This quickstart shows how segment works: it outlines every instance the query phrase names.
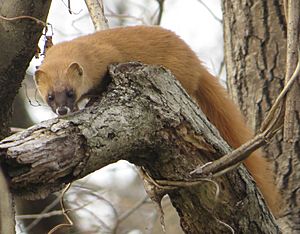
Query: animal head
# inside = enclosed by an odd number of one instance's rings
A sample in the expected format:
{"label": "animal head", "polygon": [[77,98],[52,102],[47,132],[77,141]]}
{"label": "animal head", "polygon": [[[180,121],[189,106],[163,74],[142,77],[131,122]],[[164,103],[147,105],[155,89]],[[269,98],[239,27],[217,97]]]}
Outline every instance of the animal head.
{"label": "animal head", "polygon": [[65,115],[69,113],[77,110],[77,103],[80,98],[83,94],[80,90],[82,89],[84,77],[84,70],[82,66],[77,62],[73,62],[66,64],[60,61],[54,61],[56,62],[42,64],[39,69],[35,73],[35,81],[40,94],[46,103],[51,107],[52,111],[58,115]]}

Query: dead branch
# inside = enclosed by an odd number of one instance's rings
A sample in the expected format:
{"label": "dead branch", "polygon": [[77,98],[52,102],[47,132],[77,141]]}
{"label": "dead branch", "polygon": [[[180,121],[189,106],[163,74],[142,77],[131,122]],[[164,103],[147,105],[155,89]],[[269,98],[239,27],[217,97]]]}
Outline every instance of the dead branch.
{"label": "dead branch", "polygon": [[1,15],[0,14],[0,19],[8,21],[13,21],[25,19],[29,19],[34,21],[38,24],[42,25],[43,27],[47,27],[47,23],[35,17],[26,15],[19,16],[13,17],[5,17]]}
{"label": "dead branch", "polygon": [[102,0],[85,0],[86,4],[90,14],[90,16],[93,22],[94,26],[97,31],[103,30],[108,28],[108,21],[105,16],[104,13],[104,6]]}

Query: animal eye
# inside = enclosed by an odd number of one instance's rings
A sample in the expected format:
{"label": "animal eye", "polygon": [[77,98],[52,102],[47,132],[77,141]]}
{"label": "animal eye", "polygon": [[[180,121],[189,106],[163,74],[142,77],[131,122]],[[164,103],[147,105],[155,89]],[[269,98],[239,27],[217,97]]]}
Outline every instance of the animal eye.
{"label": "animal eye", "polygon": [[69,98],[74,98],[75,94],[73,90],[70,90],[66,92],[66,96]]}
{"label": "animal eye", "polygon": [[47,96],[48,100],[49,101],[54,101],[54,95],[52,94],[48,94],[48,98]]}

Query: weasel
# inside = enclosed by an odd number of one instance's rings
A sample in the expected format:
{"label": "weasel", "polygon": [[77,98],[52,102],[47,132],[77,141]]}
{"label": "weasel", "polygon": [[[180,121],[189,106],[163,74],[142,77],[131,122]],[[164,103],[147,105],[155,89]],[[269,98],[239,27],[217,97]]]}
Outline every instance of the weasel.
{"label": "weasel", "polygon": [[[243,118],[237,107],[229,98],[225,90],[214,76],[205,69],[196,55],[187,44],[171,31],[156,26],[134,26],[104,30],[53,46],[46,52],[46,56],[42,64],[35,73],[36,84],[41,95],[56,114],[63,115],[77,110],[77,103],[81,98],[90,93],[93,89],[101,84],[107,72],[108,64],[135,61],[139,61],[146,64],[158,64],[170,69],[186,90],[196,101],[209,120],[216,126],[222,136],[232,148],[236,148],[251,138],[252,134],[245,125]],[[248,158],[244,162],[263,194],[267,203],[273,212],[277,211],[278,198],[272,172],[269,170],[270,164],[257,151]]]}

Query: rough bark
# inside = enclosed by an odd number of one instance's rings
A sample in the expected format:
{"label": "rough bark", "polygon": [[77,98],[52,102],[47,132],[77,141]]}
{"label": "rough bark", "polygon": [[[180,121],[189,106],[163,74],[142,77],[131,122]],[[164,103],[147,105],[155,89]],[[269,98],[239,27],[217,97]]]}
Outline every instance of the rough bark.
{"label": "rough bark", "polygon": [[[277,161],[281,164],[287,165],[287,171],[286,169],[281,172],[285,173],[281,175],[283,179],[283,189],[288,192],[283,194],[286,205],[284,208],[285,214],[283,227],[282,229],[287,233],[300,233],[300,183],[299,185],[300,177],[300,104],[300,80],[298,76],[298,79],[288,94],[286,99],[285,106],[284,126],[283,135],[283,148],[285,157],[282,157]],[[299,17],[300,5],[300,1],[288,1],[288,30],[287,58],[286,83],[291,76],[296,68],[298,60],[299,38],[299,31],[300,21]]]}
{"label": "rough bark", "polygon": [[[8,21],[0,19],[0,74],[0,139],[8,135],[12,104],[24,77],[28,65],[34,54],[39,37],[40,38],[42,30],[42,26],[38,25],[34,22],[29,20],[24,20]],[[23,15],[33,16],[43,20],[45,20],[47,16],[51,1],[51,0],[28,1],[12,0],[0,0],[0,15],[6,17],[13,17]],[[14,233],[14,218],[12,198],[5,184],[5,177],[0,172],[1,188],[0,222],[0,233]]]}
{"label": "rough bark", "polygon": [[[225,59],[227,67],[227,77],[229,90],[235,100],[239,105],[247,118],[249,124],[254,130],[258,130],[263,119],[283,87],[285,74],[287,49],[286,41],[287,29],[283,4],[283,1],[279,0],[239,1],[234,1],[224,0],[223,3]],[[299,81],[295,93],[291,95],[291,101],[287,101],[286,115],[291,115],[284,118],[289,120],[284,123],[284,129],[285,140],[283,140],[283,131],[279,132],[264,149],[268,158],[274,162],[274,169],[277,175],[278,188],[282,190],[284,203],[289,203],[289,211],[286,210],[286,204],[284,204],[279,221],[282,224],[290,221],[294,222],[292,229],[284,229],[283,233],[291,233],[293,228],[299,233],[299,202],[296,202],[299,192],[299,156],[300,152],[299,147]],[[288,129],[289,134],[285,135]]]}
{"label": "rough bark", "polygon": [[[190,173],[196,166],[212,160],[230,151],[229,147],[220,137],[216,130],[210,124],[195,103],[191,101],[186,93],[165,69],[153,66],[144,66],[134,63],[115,66],[110,67],[112,82],[98,104],[79,112],[63,118],[59,118],[38,124],[24,132],[14,135],[2,141],[0,145],[0,154],[10,179],[11,188],[16,194],[30,198],[42,197],[61,188],[66,184],[118,160],[124,159],[143,167],[154,179],[178,181],[192,180]],[[179,215],[183,230],[187,233],[231,233],[227,224],[239,233],[279,233],[278,229],[272,216],[266,208],[249,175],[244,168],[240,167],[235,171],[215,179],[221,191],[215,201],[216,186],[211,182],[203,181],[199,185],[176,188],[170,190],[160,191],[156,187],[155,192],[168,194]]]}
{"label": "rough bark", "polygon": [[[15,97],[23,79],[27,68],[36,50],[38,41],[41,35],[43,26],[30,19],[22,19],[11,21],[0,19],[0,43],[1,47],[0,60],[0,110],[0,138],[8,135],[9,123],[11,115],[11,109],[14,98]],[[33,0],[29,1],[11,0],[0,0],[0,15],[5,17],[28,16],[32,16],[45,21],[47,17],[48,11],[50,6],[51,0]]]}
{"label": "rough bark", "polygon": [[[241,1],[233,1],[223,0],[224,34],[225,58],[227,73],[227,83],[229,91],[233,98],[239,105],[247,118],[250,125],[254,130],[258,130],[266,112],[271,108],[274,99],[282,88],[284,84],[286,49],[286,28],[281,1],[277,0]],[[273,152],[268,152],[271,158],[279,156],[282,150],[281,142],[275,143],[272,143]]]}

